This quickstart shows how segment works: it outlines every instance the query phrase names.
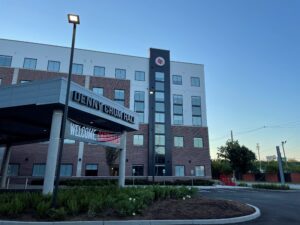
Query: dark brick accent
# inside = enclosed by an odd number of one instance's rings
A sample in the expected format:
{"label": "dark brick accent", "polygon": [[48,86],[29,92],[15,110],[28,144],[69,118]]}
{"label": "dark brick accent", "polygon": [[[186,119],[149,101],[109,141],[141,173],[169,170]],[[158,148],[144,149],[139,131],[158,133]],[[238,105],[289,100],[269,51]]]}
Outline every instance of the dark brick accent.
{"label": "dark brick accent", "polygon": [[0,85],[11,85],[12,81],[13,74],[14,70],[13,68],[0,67],[0,79],[2,79],[2,84]]}
{"label": "dark brick accent", "polygon": [[125,92],[125,107],[129,108],[130,92],[130,81],[128,80],[121,80],[112,78],[98,77],[90,77],[90,87],[91,91],[94,87],[99,87],[104,88],[104,96],[112,100],[114,100],[114,90],[117,89],[124,90]]}
{"label": "dark brick accent", "polygon": [[[173,171],[173,175],[175,175],[175,169],[174,169],[176,165],[185,165],[185,176],[191,176],[191,169],[194,169],[195,166],[205,166],[205,176],[211,177],[211,165],[209,149],[208,134],[208,129],[205,127],[201,127],[179,126],[171,126],[173,138],[171,146],[172,146]],[[184,141],[184,148],[174,147],[174,136],[179,136],[183,137]],[[193,137],[200,137],[203,139],[203,143],[204,147],[202,148],[194,148],[193,143]]]}

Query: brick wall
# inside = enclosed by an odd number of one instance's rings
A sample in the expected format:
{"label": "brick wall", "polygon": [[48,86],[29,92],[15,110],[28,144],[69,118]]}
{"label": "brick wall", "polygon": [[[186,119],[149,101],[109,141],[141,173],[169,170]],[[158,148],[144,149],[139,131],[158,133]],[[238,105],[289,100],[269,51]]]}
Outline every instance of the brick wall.
{"label": "brick wall", "polygon": [[0,67],[0,79],[2,79],[1,85],[10,85],[12,83],[12,79],[14,70],[15,69],[11,68]]}

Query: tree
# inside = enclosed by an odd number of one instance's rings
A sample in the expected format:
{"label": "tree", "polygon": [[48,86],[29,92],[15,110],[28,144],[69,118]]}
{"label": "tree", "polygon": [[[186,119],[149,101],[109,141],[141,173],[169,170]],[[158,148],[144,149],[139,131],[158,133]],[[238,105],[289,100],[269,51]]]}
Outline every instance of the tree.
{"label": "tree", "polygon": [[241,179],[242,174],[243,174],[254,168],[254,162],[256,159],[256,157],[254,153],[246,147],[239,144],[238,141],[227,141],[225,146],[222,146],[218,148],[218,154],[217,154],[219,159],[228,160],[232,169],[235,171],[235,176],[239,179]]}
{"label": "tree", "polygon": [[225,174],[227,175],[232,174],[232,169],[228,160],[225,160],[215,159],[211,161],[212,177],[214,179],[219,179],[220,177],[220,175]]}

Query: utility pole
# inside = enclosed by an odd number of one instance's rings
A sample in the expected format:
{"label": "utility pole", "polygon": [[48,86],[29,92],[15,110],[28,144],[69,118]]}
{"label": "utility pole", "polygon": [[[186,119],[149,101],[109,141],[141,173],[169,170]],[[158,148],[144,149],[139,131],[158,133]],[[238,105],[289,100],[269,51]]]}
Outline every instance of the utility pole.
{"label": "utility pole", "polygon": [[260,155],[260,147],[258,142],[257,144],[257,148],[258,154],[259,164],[260,172],[262,172],[261,164]]}
{"label": "utility pole", "polygon": [[282,160],[279,146],[276,146],[277,156],[278,165],[279,169],[281,184],[283,185],[285,184],[285,180],[284,175],[282,164]]}
{"label": "utility pole", "polygon": [[282,142],[282,147],[284,155],[285,160],[286,170],[288,170],[287,160],[285,152],[284,143],[285,145],[287,141],[282,141],[281,144]]}
{"label": "utility pole", "polygon": [[231,129],[231,142],[233,142],[233,131]]}

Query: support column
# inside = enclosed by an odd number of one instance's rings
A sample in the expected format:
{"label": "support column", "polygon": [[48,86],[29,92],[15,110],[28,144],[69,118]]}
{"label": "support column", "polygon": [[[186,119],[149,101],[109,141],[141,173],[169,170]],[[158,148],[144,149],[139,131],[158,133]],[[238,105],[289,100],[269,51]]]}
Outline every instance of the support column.
{"label": "support column", "polygon": [[12,84],[17,84],[18,80],[19,70],[19,68],[15,68],[13,73]]}
{"label": "support column", "polygon": [[119,187],[124,187],[125,185],[125,179],[126,161],[126,139],[127,131],[123,132],[121,139],[121,147],[119,155],[119,179],[118,181]]}
{"label": "support column", "polygon": [[1,188],[5,188],[6,184],[7,175],[9,163],[10,158],[11,150],[10,146],[7,145],[6,147],[6,151],[5,151],[2,163],[1,170]]}
{"label": "support column", "polygon": [[78,155],[77,161],[77,165],[76,176],[79,177],[81,176],[82,172],[82,166],[83,158],[84,146],[84,142],[79,142]]}
{"label": "support column", "polygon": [[5,147],[3,146],[4,147],[0,147],[0,171],[1,173],[2,164],[5,152]]}
{"label": "support column", "polygon": [[43,193],[44,195],[48,194],[52,194],[54,185],[55,171],[56,168],[58,151],[60,138],[60,133],[62,120],[63,112],[60,110],[54,110],[53,113],[52,119],[50,136],[48,149],[46,165],[44,181],[43,189]]}

